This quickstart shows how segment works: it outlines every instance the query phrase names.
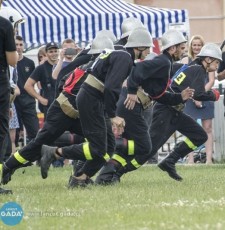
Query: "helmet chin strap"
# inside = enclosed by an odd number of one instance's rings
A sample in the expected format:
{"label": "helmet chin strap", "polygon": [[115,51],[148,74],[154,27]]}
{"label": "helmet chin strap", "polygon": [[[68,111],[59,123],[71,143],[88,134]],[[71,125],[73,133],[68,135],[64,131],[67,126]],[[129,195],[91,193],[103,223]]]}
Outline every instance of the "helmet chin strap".
{"label": "helmet chin strap", "polygon": [[138,59],[141,59],[143,52],[144,51],[148,48],[146,47],[145,49],[141,49],[137,48],[137,49],[139,52]]}
{"label": "helmet chin strap", "polygon": [[208,72],[209,69],[211,64],[215,59],[211,59],[213,60],[210,62],[206,62],[208,61],[204,60],[206,63],[207,64],[206,68],[206,72]]}
{"label": "helmet chin strap", "polygon": [[138,50],[140,51],[139,52],[138,59],[141,59],[143,51]]}

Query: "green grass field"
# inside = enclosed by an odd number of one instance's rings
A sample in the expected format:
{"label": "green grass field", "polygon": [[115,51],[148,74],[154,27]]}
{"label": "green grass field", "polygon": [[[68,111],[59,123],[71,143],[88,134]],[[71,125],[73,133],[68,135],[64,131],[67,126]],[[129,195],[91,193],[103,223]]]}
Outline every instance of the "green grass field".
{"label": "green grass field", "polygon": [[184,178],[184,182],[177,182],[173,180],[155,166],[146,166],[136,171],[124,176],[121,183],[117,185],[105,187],[99,186],[89,186],[89,188],[69,190],[66,187],[71,168],[70,167],[51,169],[49,176],[46,180],[41,179],[39,172],[39,168],[35,166],[27,168],[24,175],[21,169],[16,172],[13,176],[13,180],[5,187],[13,189],[14,195],[0,196],[1,207],[4,203],[12,201],[16,202],[22,206],[24,213],[24,217],[20,224],[13,227],[9,227],[0,221],[0,229],[33,229],[37,230],[60,229],[89,230],[162,230],[188,229],[211,230],[221,230],[225,229],[225,165],[214,165],[210,166],[202,165],[190,166],[178,165],[178,171]]}

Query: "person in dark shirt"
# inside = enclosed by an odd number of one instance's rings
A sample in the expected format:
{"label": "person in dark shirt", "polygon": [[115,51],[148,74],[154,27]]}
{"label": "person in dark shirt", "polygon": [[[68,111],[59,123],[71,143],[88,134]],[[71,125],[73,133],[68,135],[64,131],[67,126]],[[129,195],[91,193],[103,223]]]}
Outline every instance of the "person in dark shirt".
{"label": "person in dark shirt", "polygon": [[[36,69],[32,72],[30,76],[26,82],[24,88],[30,95],[38,100],[44,107],[44,115],[46,118],[48,108],[49,108],[55,97],[55,81],[52,77],[52,71],[53,65],[57,63],[58,59],[58,56],[59,48],[57,44],[53,42],[49,42],[51,43],[47,43],[45,47],[46,51],[47,60],[42,64],[36,67]],[[37,82],[41,82],[42,91],[42,95],[38,94],[35,89],[34,86]]]}
{"label": "person in dark shirt", "polygon": [[32,73],[34,71],[35,67],[34,61],[28,58],[23,55],[24,46],[24,42],[22,37],[18,35],[16,37],[16,46],[19,57],[19,59],[17,65],[17,71],[18,77],[17,86],[19,87],[20,91],[20,95],[16,97],[15,102],[16,109],[19,120],[21,130],[23,130],[23,125],[24,125],[27,133],[27,137],[29,141],[30,140],[33,139],[36,135],[39,129],[39,122],[37,116],[36,107],[36,103],[35,98],[28,94],[26,90],[24,88],[25,83]]}
{"label": "person in dark shirt", "polygon": [[[1,107],[0,112],[0,181],[1,179],[0,185],[2,182],[3,162],[4,156],[3,151],[5,140],[8,136],[9,128],[9,116],[10,94],[10,87],[8,71],[8,65],[15,67],[18,59],[18,54],[17,56],[14,37],[14,33],[12,25],[10,21],[0,16],[0,103]],[[7,189],[0,188],[0,194],[8,194],[13,192]],[[0,0],[0,8],[2,3],[2,0]]]}

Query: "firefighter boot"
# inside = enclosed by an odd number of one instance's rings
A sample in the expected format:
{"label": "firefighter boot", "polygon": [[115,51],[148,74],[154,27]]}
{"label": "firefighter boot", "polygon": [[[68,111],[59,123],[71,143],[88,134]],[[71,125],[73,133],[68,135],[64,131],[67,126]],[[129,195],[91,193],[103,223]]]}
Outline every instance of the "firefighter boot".
{"label": "firefighter boot", "polygon": [[[4,189],[0,187],[0,195],[3,195],[12,194],[12,190]],[[2,181],[2,178],[1,178],[3,174],[3,166],[1,163],[0,170],[1,168],[0,173],[0,181],[1,179]],[[0,183],[1,186],[1,180]]]}
{"label": "firefighter boot", "polygon": [[15,170],[12,170],[8,168],[5,164],[6,163],[3,163],[3,167],[2,180],[2,184],[4,185],[8,183],[10,180],[11,182],[11,177]]}
{"label": "firefighter boot", "polygon": [[22,165],[20,165],[12,169],[10,169],[7,167],[5,163],[3,163],[3,169],[2,180],[2,184],[4,185],[8,183],[10,180],[11,182],[11,178],[15,171],[20,168],[31,166],[33,165],[32,162],[28,162]]}
{"label": "firefighter boot", "polygon": [[52,162],[56,160],[55,154],[57,147],[52,147],[45,145],[42,146],[41,154],[42,152],[42,157],[40,161],[41,174],[43,179],[46,179],[48,176],[48,171]]}
{"label": "firefighter boot", "polygon": [[69,181],[68,185],[68,189],[72,189],[78,187],[85,187],[90,184],[92,184],[90,185],[94,184],[93,180],[88,177],[84,180],[77,179],[74,175],[71,175]]}
{"label": "firefighter boot", "polygon": [[87,186],[86,181],[86,180],[77,179],[76,177],[72,175],[73,176],[70,176],[69,184],[68,185],[68,189],[72,189],[78,187],[85,187]]}
{"label": "firefighter boot", "polygon": [[114,173],[115,175],[116,170],[116,166],[114,162],[111,162],[114,160],[111,160],[105,164],[99,173],[99,174],[96,179],[95,182],[96,184],[103,185],[107,185],[112,184],[112,180]]}
{"label": "firefighter boot", "polygon": [[111,180],[113,184],[120,183],[120,179],[125,173],[125,168],[121,166],[113,175],[112,180]]}
{"label": "firefighter boot", "polygon": [[5,195],[12,194],[12,190],[8,189],[4,189],[0,187],[0,195]]}
{"label": "firefighter boot", "polygon": [[175,166],[176,162],[180,159],[180,155],[178,153],[174,152],[173,152],[170,154],[158,164],[158,167],[162,170],[167,172],[171,178],[175,179],[173,180],[182,181],[183,179],[183,178],[177,174]]}

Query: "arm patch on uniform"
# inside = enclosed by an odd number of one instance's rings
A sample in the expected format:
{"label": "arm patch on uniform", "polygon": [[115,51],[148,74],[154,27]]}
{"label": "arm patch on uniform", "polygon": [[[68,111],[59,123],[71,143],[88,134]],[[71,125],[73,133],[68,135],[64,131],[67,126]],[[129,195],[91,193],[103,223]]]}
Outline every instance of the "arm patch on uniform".
{"label": "arm patch on uniform", "polygon": [[186,77],[186,73],[185,75],[183,72],[179,74],[174,80],[175,81],[177,85],[179,85],[183,82]]}
{"label": "arm patch on uniform", "polygon": [[105,50],[99,55],[99,59],[106,59],[112,52],[112,50],[107,49],[103,49]]}

